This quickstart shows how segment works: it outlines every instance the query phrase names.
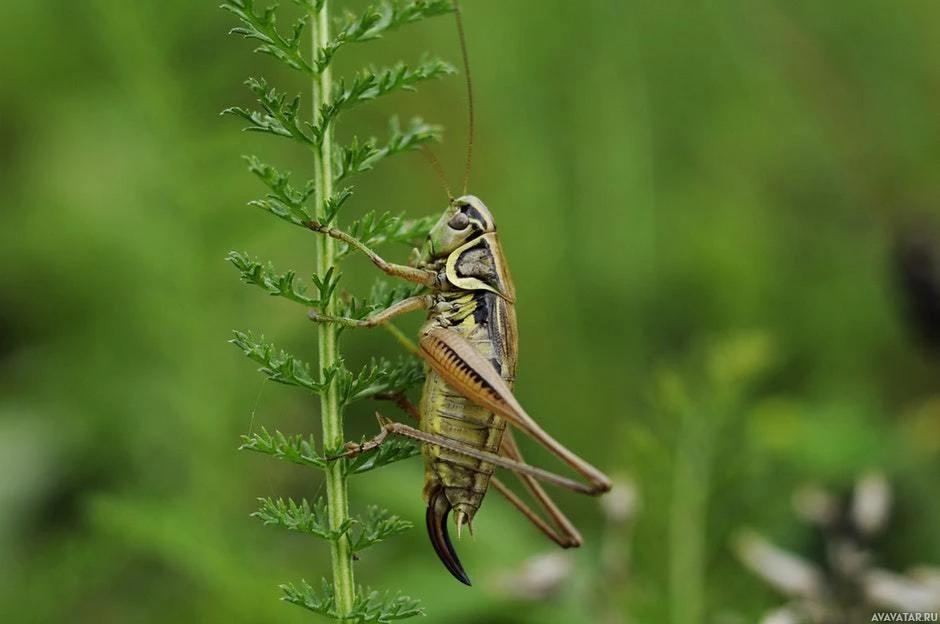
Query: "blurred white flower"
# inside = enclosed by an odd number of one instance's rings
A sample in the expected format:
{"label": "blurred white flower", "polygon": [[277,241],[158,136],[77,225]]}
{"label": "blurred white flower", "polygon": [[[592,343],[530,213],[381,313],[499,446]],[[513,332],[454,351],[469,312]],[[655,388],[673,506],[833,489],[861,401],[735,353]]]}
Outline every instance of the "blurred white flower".
{"label": "blurred white flower", "polygon": [[630,521],[635,517],[639,503],[638,491],[633,481],[625,475],[617,474],[612,477],[613,487],[607,494],[600,499],[600,504],[607,518],[615,524],[624,524]]}
{"label": "blurred white flower", "polygon": [[858,480],[855,489],[852,508],[852,517],[856,526],[867,536],[872,536],[881,531],[887,523],[891,504],[891,490],[886,478],[882,473],[874,472],[865,475]]}
{"label": "blurred white flower", "polygon": [[733,548],[743,564],[780,592],[792,599],[790,603],[765,615],[760,624],[793,624],[806,622],[818,624],[865,619],[871,612],[881,610],[905,613],[940,612],[940,569],[927,566],[914,568],[908,576],[873,567],[874,558],[868,539],[885,529],[890,513],[892,498],[890,484],[882,473],[872,472],[860,477],[856,482],[852,499],[841,503],[839,498],[814,485],[803,486],[794,494],[793,503],[798,515],[819,529],[825,542],[825,565],[820,565],[778,547],[754,531],[742,530],[733,540]]}
{"label": "blurred white flower", "polygon": [[498,592],[514,598],[526,600],[542,600],[553,596],[560,592],[571,573],[572,565],[569,558],[565,553],[557,552],[550,552],[541,554],[528,559],[518,569],[500,574],[496,579],[495,586]]}
{"label": "blurred white flower", "polygon": [[734,548],[739,557],[745,565],[771,585],[786,595],[793,597],[820,599],[824,590],[824,579],[821,573],[813,563],[776,546],[753,531],[745,530],[740,532],[734,541]]}

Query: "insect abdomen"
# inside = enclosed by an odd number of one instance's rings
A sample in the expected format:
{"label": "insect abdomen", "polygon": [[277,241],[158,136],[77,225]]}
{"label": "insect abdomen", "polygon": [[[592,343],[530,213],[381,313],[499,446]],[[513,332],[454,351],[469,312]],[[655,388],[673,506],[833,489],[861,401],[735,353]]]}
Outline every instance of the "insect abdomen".
{"label": "insect abdomen", "polygon": [[[425,383],[421,405],[421,427],[425,431],[446,437],[461,445],[497,454],[506,422],[502,418],[477,405],[454,390],[435,371],[429,371]],[[469,521],[480,506],[494,469],[493,465],[436,445],[425,445],[424,452],[427,472],[425,488],[426,497],[441,488],[455,512],[465,512]],[[445,322],[470,342],[481,355],[501,368],[502,356],[500,345],[493,339],[489,313],[484,311],[492,308],[496,296],[491,293],[476,293],[455,298],[455,310],[450,314],[434,319],[428,323]]]}
{"label": "insect abdomen", "polygon": [[[425,384],[421,407],[423,430],[445,437],[459,444],[497,454],[506,424],[503,419],[474,404],[451,389],[434,371],[428,373]],[[436,445],[427,444],[423,449],[426,465],[425,497],[429,498],[437,490],[442,489],[453,511],[466,513],[468,521],[472,518],[482,502],[495,466],[491,464]]]}

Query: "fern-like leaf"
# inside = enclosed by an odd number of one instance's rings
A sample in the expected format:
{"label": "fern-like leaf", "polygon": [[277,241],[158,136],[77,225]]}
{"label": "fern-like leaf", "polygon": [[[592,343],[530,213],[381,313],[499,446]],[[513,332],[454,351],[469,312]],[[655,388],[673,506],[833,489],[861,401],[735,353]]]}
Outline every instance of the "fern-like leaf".
{"label": "fern-like leaf", "polygon": [[441,59],[434,58],[420,62],[415,68],[402,63],[377,71],[369,69],[360,71],[349,83],[342,79],[338,80],[333,90],[330,100],[322,105],[317,124],[306,124],[316,144],[320,144],[326,129],[340,112],[398,90],[414,90],[420,82],[455,73],[455,68]]}
{"label": "fern-like leaf", "polygon": [[312,74],[313,69],[306,60],[301,49],[301,36],[307,23],[308,15],[304,14],[294,23],[286,35],[279,31],[276,23],[275,6],[269,7],[256,14],[253,0],[226,0],[221,6],[237,16],[244,25],[232,29],[230,33],[259,41],[260,45],[254,51],[272,56],[292,68]]}
{"label": "fern-like leaf", "polygon": [[299,586],[292,583],[279,585],[283,594],[281,600],[300,606],[308,610],[326,617],[336,619],[335,605],[335,592],[332,583],[322,578],[321,591],[317,592],[307,581],[301,580]]}
{"label": "fern-like leaf", "polygon": [[307,289],[303,283],[296,280],[296,275],[292,270],[282,274],[277,273],[272,263],[261,264],[260,262],[251,259],[245,254],[233,251],[228,254],[227,259],[239,270],[242,280],[247,283],[258,286],[273,296],[279,296],[306,306],[323,306],[323,301],[306,295]]}
{"label": "fern-like leaf", "polygon": [[353,187],[344,187],[334,193],[324,201],[322,212],[324,216],[323,223],[328,225],[334,221],[341,207],[353,194]]}
{"label": "fern-like leaf", "polygon": [[273,344],[264,342],[263,337],[257,339],[249,332],[234,331],[234,337],[230,342],[239,348],[251,359],[262,365],[259,371],[267,378],[279,383],[301,387],[320,395],[336,373],[335,369],[324,371],[320,380],[315,380],[310,373],[310,366],[305,362],[282,350],[277,349]]}
{"label": "fern-like leaf", "polygon": [[322,131],[314,138],[305,133],[303,128],[311,125],[307,122],[300,122],[298,115],[300,104],[300,95],[288,99],[286,94],[268,86],[264,79],[250,78],[245,82],[255,95],[263,110],[250,110],[240,107],[231,107],[223,110],[223,114],[235,115],[249,122],[245,130],[266,133],[291,138],[302,144],[315,148],[322,139]]}
{"label": "fern-like leaf", "polygon": [[263,199],[251,201],[249,205],[261,208],[295,225],[303,226],[310,221],[311,217],[305,204],[314,192],[314,184],[312,180],[307,180],[302,189],[296,188],[289,183],[290,173],[280,171],[274,167],[263,162],[253,156],[247,156],[248,167],[250,171],[264,183],[270,191]]}
{"label": "fern-like leaf", "polygon": [[[424,614],[424,610],[419,601],[398,593],[393,594],[389,593],[382,594],[369,588],[358,587],[352,613],[342,618],[346,622],[361,624],[388,624],[393,621],[405,619]],[[332,583],[323,578],[319,592],[305,581],[301,581],[299,586],[292,583],[279,586],[283,593],[282,600],[302,607],[315,613],[334,619],[339,618],[334,608],[335,598],[335,590]]]}
{"label": "fern-like leaf", "polygon": [[[416,219],[406,219],[404,213],[395,215],[388,212],[379,213],[371,211],[360,218],[352,222],[348,228],[348,233],[368,247],[374,247],[387,243],[412,244],[425,237],[438,217],[432,216]],[[347,254],[351,251],[348,245],[342,243],[338,248],[337,253],[341,256]]]}
{"label": "fern-like leaf", "polygon": [[423,364],[415,357],[401,356],[395,362],[382,358],[374,358],[356,374],[339,372],[337,380],[338,392],[341,402],[345,405],[381,394],[392,394],[401,393],[423,382],[425,374]]}
{"label": "fern-like leaf", "polygon": [[354,605],[353,614],[357,622],[364,624],[374,623],[379,624],[388,624],[393,621],[406,619],[425,614],[423,607],[419,601],[401,593],[379,592],[368,588],[364,589],[360,587],[357,592],[356,601]]}
{"label": "fern-like leaf", "polygon": [[[267,525],[278,525],[290,531],[305,533],[329,541],[335,541],[348,532],[356,521],[351,519],[336,529],[330,529],[328,507],[323,498],[319,498],[311,505],[305,498],[298,502],[291,499],[283,499],[259,498],[259,510],[251,514]],[[395,516],[387,517],[377,516],[368,527],[374,527],[374,534],[381,535],[382,531],[387,531],[390,536],[398,526]],[[373,533],[362,529],[356,534],[363,539],[371,538]]]}
{"label": "fern-like leaf", "polygon": [[357,455],[348,461],[347,468],[348,474],[362,474],[370,471],[399,461],[406,460],[421,454],[420,446],[410,439],[400,438],[388,438],[379,446],[370,452]]}
{"label": "fern-like leaf", "polygon": [[413,0],[409,2],[383,2],[376,6],[369,7],[358,15],[347,12],[340,23],[336,36],[314,52],[314,68],[318,73],[323,71],[329,64],[338,50],[345,44],[370,41],[379,38],[386,32],[423,19],[454,12],[451,0]]}
{"label": "fern-like leaf", "polygon": [[441,128],[424,122],[419,118],[412,119],[403,131],[396,117],[389,122],[389,134],[386,144],[380,148],[373,137],[363,144],[354,139],[348,146],[337,146],[334,161],[334,180],[338,182],[348,176],[370,170],[380,161],[390,156],[418,149],[420,146],[440,139]]}
{"label": "fern-like leaf", "polygon": [[390,537],[401,533],[413,527],[412,523],[376,506],[368,506],[365,517],[358,517],[354,520],[350,537],[350,544],[353,552],[359,552]]}
{"label": "fern-like leaf", "polygon": [[321,468],[326,467],[326,459],[316,451],[315,443],[312,436],[305,437],[301,435],[286,436],[278,430],[271,434],[263,426],[260,432],[242,436],[242,444],[238,450],[249,450],[303,465],[309,465]]}

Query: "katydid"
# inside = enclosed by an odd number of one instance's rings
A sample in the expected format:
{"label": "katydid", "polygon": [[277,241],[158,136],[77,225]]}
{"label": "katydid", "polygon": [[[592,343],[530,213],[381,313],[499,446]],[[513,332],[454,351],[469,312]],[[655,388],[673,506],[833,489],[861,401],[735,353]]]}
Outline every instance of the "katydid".
{"label": "katydid", "polygon": [[[428,319],[420,331],[417,351],[429,366],[419,406],[401,401],[418,421],[418,428],[391,421],[378,414],[381,432],[369,442],[347,444],[347,455],[362,453],[377,447],[391,433],[422,441],[425,466],[424,496],[427,503],[426,522],[432,545],[447,569],[461,582],[471,585],[449,538],[445,523],[453,510],[459,537],[463,525],[469,526],[491,484],[554,542],[565,548],[580,546],[582,537],[539,484],[539,480],[593,496],[609,491],[612,482],[605,474],[564,447],[541,428],[512,395],[517,363],[517,324],[514,304],[515,290],[490,211],[478,197],[466,194],[451,200],[410,265],[390,263],[348,233],[312,221],[309,228],[344,242],[361,252],[388,275],[425,286],[424,292],[399,302],[365,319],[331,317],[311,309],[311,320],[363,327],[377,327],[403,314],[423,309],[428,310]],[[578,473],[586,482],[577,481],[526,464],[507,424],[530,436]],[[547,522],[493,475],[497,467],[514,471],[548,517]],[[465,187],[470,168],[473,124],[472,91],[468,77],[470,120]],[[459,9],[455,4],[463,61],[470,75]]]}

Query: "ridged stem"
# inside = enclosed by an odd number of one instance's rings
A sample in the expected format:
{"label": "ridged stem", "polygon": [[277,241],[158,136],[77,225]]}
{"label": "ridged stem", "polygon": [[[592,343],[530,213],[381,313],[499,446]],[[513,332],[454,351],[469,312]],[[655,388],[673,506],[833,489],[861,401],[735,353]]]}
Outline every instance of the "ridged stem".
{"label": "ridged stem", "polygon": [[[336,612],[341,623],[352,613],[355,596],[355,587],[352,563],[352,554],[348,537],[344,535],[331,542],[331,556]],[[347,522],[349,515],[345,459],[328,463],[325,473],[330,530],[337,530]],[[339,449],[345,441],[341,406],[338,399],[337,384],[334,378],[321,396],[321,412],[323,443],[324,449]],[[333,193],[332,162],[333,129],[331,124],[325,128],[322,142],[315,156],[315,195],[318,220],[322,220],[325,202]],[[329,323],[317,324],[320,371],[328,370],[338,361],[337,326]],[[313,52],[329,40],[329,8],[327,0],[318,11],[311,14],[311,42]],[[321,106],[333,91],[331,70],[328,65],[314,80],[312,97],[314,122],[318,124]],[[336,264],[335,242],[331,237],[317,236],[317,273],[323,275]],[[335,304],[331,298],[323,312],[328,315],[335,315]]]}

